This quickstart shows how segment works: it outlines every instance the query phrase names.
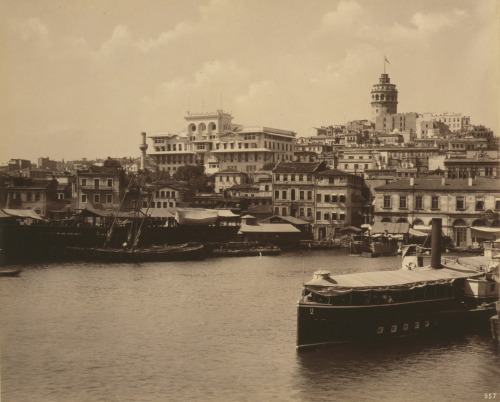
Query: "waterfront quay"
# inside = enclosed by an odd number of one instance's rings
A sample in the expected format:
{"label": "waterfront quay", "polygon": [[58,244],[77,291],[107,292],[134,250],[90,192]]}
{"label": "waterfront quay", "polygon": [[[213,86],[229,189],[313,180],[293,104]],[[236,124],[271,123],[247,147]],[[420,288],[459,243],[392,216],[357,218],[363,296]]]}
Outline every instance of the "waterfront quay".
{"label": "waterfront quay", "polygon": [[2,353],[2,400],[33,400],[70,401],[106,400],[134,401],[183,400],[214,401],[244,400],[249,401],[276,400],[298,401],[313,400],[397,400],[420,401],[429,399],[466,401],[483,399],[485,394],[498,392],[498,344],[493,342],[488,329],[419,338],[394,339],[388,342],[371,342],[298,353],[296,349],[296,309],[302,286],[318,268],[327,269],[333,275],[370,271],[398,270],[402,264],[399,256],[368,259],[349,255],[347,249],[290,251],[270,257],[217,258],[197,261],[163,263],[111,264],[88,262],[67,262],[22,265],[22,274],[16,278],[2,278],[0,297]]}

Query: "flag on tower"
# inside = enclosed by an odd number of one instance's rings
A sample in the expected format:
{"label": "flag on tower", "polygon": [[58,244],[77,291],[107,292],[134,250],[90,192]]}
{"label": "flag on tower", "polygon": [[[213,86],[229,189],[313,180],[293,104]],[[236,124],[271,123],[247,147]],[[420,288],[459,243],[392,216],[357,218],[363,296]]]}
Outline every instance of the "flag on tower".
{"label": "flag on tower", "polygon": [[386,56],[383,57],[385,57],[385,61],[389,64],[390,64]]}

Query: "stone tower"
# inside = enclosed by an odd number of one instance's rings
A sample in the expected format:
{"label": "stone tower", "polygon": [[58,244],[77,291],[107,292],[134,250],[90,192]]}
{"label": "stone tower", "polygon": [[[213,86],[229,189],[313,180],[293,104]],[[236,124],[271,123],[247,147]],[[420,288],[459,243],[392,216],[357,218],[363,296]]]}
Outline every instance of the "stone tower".
{"label": "stone tower", "polygon": [[378,83],[373,85],[373,88],[371,92],[372,96],[372,120],[375,121],[376,117],[391,114],[397,114],[398,94],[395,83],[391,85],[389,75],[384,72],[381,76]]}

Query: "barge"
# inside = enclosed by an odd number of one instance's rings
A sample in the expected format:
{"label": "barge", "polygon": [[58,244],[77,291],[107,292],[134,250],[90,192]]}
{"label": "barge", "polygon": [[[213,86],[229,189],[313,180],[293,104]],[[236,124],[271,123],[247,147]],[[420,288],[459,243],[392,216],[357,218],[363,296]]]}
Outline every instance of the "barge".
{"label": "barge", "polygon": [[[433,227],[431,264],[426,266],[412,264],[396,271],[383,271],[359,273],[332,276],[325,269],[315,272],[313,279],[304,284],[302,294],[297,307],[297,350],[319,347],[346,342],[375,340],[423,334],[442,329],[460,328],[464,329],[483,324],[488,325],[490,317],[496,313],[494,306],[498,298],[499,289],[498,278],[494,273],[457,263],[449,264],[441,264],[441,220],[435,218]],[[498,269],[498,263],[491,266],[491,270]]]}

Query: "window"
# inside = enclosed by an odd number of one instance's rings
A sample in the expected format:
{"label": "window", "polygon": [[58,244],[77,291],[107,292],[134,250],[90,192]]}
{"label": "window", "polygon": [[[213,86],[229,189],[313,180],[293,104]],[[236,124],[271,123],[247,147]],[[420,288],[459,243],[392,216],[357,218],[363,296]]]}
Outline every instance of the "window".
{"label": "window", "polygon": [[81,202],[83,203],[87,203],[87,196],[86,194],[82,194],[81,197]]}
{"label": "window", "polygon": [[312,181],[312,175],[311,174],[307,174],[307,181]]}
{"label": "window", "polygon": [[324,201],[325,203],[329,203],[330,201],[330,195],[324,195]]}
{"label": "window", "polygon": [[279,207],[275,207],[275,215],[279,215]]}
{"label": "window", "polygon": [[100,180],[98,179],[94,179],[94,188],[98,189],[100,185]]}
{"label": "window", "polygon": [[33,193],[29,192],[27,194],[27,201],[32,201],[32,194]]}
{"label": "window", "polygon": [[432,196],[431,199],[431,209],[439,209],[439,197],[437,196]]}
{"label": "window", "polygon": [[415,208],[418,209],[423,209],[423,197],[421,196],[416,196],[415,201]]}
{"label": "window", "polygon": [[108,178],[107,181],[107,187],[112,187],[113,185],[113,179]]}
{"label": "window", "polygon": [[407,209],[407,196],[400,196],[399,201],[399,208],[402,209]]}
{"label": "window", "polygon": [[[40,201],[41,197],[41,193],[40,192],[36,192],[35,195],[35,201]],[[19,195],[17,197],[19,200]]]}
{"label": "window", "polygon": [[302,189],[299,193],[300,200],[304,200],[304,192]]}
{"label": "window", "polygon": [[287,212],[286,207],[282,207],[282,216],[286,216],[287,214]]}
{"label": "window", "polygon": [[[322,212],[318,211],[316,213],[316,219],[317,221],[321,220],[321,213]],[[301,209],[303,209],[302,207]]]}
{"label": "window", "polygon": [[287,192],[288,191],[284,190],[282,192],[282,199],[286,200],[287,198]]}
{"label": "window", "polygon": [[307,194],[307,200],[310,201],[313,199],[312,196],[312,191],[308,191]]}
{"label": "window", "polygon": [[81,181],[81,186],[84,187],[87,185],[87,181],[86,178],[82,178]]}
{"label": "window", "polygon": [[478,210],[484,210],[484,198],[482,197],[478,197],[476,198],[476,202],[475,209]]}
{"label": "window", "polygon": [[500,210],[500,199],[495,199],[495,210]]}
{"label": "window", "polygon": [[142,205],[144,209],[145,208],[148,208],[148,204],[147,201],[143,201]]}
{"label": "window", "polygon": [[345,219],[345,214],[340,214],[339,216],[339,220],[344,221]]}
{"label": "window", "polygon": [[307,217],[312,217],[312,210],[311,208],[307,208]]}
{"label": "window", "polygon": [[339,197],[339,201],[342,203],[345,203],[346,199],[345,200],[345,195],[341,194]]}
{"label": "window", "polygon": [[465,210],[465,197],[463,196],[457,196],[456,199],[456,210]]}
{"label": "window", "polygon": [[299,181],[303,181],[303,174],[299,174]]}
{"label": "window", "polygon": [[275,190],[275,199],[279,199],[279,191],[277,190]]}
{"label": "window", "polygon": [[100,194],[94,194],[94,203],[100,203]]}
{"label": "window", "polygon": [[295,201],[295,193],[296,193],[295,189],[292,189],[291,192],[291,200],[294,201]]}
{"label": "window", "polygon": [[280,174],[276,174],[275,176],[275,180],[278,181],[280,181]]}
{"label": "window", "polygon": [[338,202],[338,196],[335,194],[331,196],[331,202],[334,203]]}
{"label": "window", "polygon": [[327,212],[325,212],[324,215],[324,220],[329,221],[330,219],[330,214]]}
{"label": "window", "polygon": [[305,208],[301,207],[299,209],[299,216],[304,216],[304,209]]}
{"label": "window", "polygon": [[283,176],[283,181],[286,181],[284,182],[288,181],[288,176],[289,175],[285,174]]}
{"label": "window", "polygon": [[334,177],[329,177],[328,180],[329,180],[329,184],[334,184]]}
{"label": "window", "polygon": [[385,195],[384,198],[383,204],[383,208],[391,208],[391,197],[389,195]]}
{"label": "window", "polygon": [[322,196],[321,194],[317,194],[316,201],[317,202],[321,202]]}
{"label": "window", "polygon": [[291,181],[295,181],[295,174],[291,174]]}
{"label": "window", "polygon": [[106,203],[112,203],[112,194],[107,194],[106,197]]}

